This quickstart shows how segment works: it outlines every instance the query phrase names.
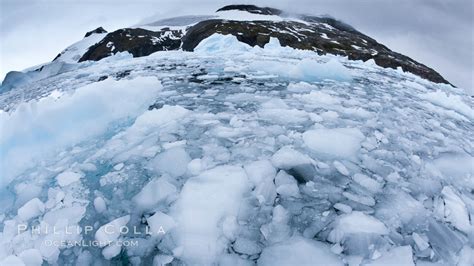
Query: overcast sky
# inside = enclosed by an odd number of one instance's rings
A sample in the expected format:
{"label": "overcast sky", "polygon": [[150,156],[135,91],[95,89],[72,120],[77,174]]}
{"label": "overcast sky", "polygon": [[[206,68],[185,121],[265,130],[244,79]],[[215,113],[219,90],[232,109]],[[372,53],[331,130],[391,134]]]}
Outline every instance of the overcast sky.
{"label": "overcast sky", "polygon": [[394,50],[410,57],[433,68],[454,84],[473,92],[474,61],[473,46],[473,0],[308,0],[228,1],[224,0],[206,1],[180,0],[163,0],[159,1],[139,0],[0,0],[0,81],[10,70],[20,70],[52,60],[59,52],[74,42],[80,40],[87,31],[102,26],[109,31],[136,24],[143,20],[151,17],[162,18],[191,14],[207,14],[226,4],[235,3],[251,3],[262,6],[272,6],[293,12],[313,14],[329,14],[350,24],[360,31],[370,36]]}

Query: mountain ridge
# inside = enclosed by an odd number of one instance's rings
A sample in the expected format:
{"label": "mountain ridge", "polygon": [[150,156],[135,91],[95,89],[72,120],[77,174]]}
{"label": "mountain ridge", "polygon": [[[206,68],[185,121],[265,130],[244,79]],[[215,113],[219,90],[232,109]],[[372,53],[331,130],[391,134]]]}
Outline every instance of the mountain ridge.
{"label": "mountain ridge", "polygon": [[[174,23],[180,26],[166,25],[158,25],[159,21],[132,28],[124,28],[108,33],[101,27],[86,33],[85,38],[100,34],[106,35],[87,48],[84,53],[75,56],[77,63],[88,61],[97,61],[120,52],[128,52],[134,57],[147,56],[155,52],[170,50],[179,50],[192,51],[204,39],[215,33],[236,36],[238,40],[249,45],[262,47],[269,42],[270,37],[277,38],[282,45],[297,49],[313,51],[321,55],[330,54],[344,56],[351,60],[374,61],[378,66],[395,69],[400,68],[405,71],[436,83],[442,83],[454,86],[435,70],[404,55],[393,51],[387,47],[345,23],[329,16],[316,16],[300,14],[289,14],[279,9],[268,7],[260,7],[253,5],[227,5],[217,10],[215,16],[177,17]],[[3,91],[11,89],[16,84],[21,84],[35,80],[20,73],[12,72],[6,76],[2,84]],[[165,24],[173,24],[173,18],[161,20]],[[58,61],[67,49],[54,58],[53,62]],[[38,76],[44,76],[36,73],[32,74]],[[179,25],[179,21],[183,24],[189,25]],[[41,72],[42,68],[35,71]]]}

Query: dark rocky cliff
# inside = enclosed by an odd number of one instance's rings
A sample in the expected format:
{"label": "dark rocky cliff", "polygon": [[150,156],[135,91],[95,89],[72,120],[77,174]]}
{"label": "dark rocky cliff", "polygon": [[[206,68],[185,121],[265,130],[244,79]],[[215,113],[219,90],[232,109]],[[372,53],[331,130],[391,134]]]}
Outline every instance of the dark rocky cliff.
{"label": "dark rocky cliff", "polygon": [[282,45],[297,49],[310,50],[320,54],[330,54],[346,56],[351,60],[360,60],[365,61],[373,59],[378,66],[389,68],[401,68],[405,71],[409,72],[436,83],[450,83],[434,70],[408,57],[393,51],[350,26],[333,18],[299,15],[290,18],[281,10],[265,7],[261,8],[253,5],[231,5],[221,8],[217,12],[236,10],[262,15],[280,16],[285,19],[278,21],[267,20],[245,21],[213,18],[203,20],[189,27],[185,30],[173,30],[169,28],[162,28],[158,31],[152,31],[138,28],[132,29],[128,28],[115,31],[108,34],[103,40],[89,48],[79,61],[94,60],[96,61],[119,52],[127,51],[135,57],[145,56],[157,51],[182,49],[191,52],[204,39],[215,33],[235,35],[239,41],[252,45],[263,47],[272,37],[277,38]]}

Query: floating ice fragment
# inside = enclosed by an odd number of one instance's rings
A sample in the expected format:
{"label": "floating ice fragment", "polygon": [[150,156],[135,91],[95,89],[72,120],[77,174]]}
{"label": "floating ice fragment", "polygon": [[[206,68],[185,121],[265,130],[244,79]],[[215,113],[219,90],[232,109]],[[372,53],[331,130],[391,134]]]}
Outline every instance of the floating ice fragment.
{"label": "floating ice fragment", "polygon": [[420,251],[426,250],[429,246],[428,242],[418,234],[415,231],[412,235],[412,237],[416,245]]}
{"label": "floating ice fragment", "polygon": [[253,255],[261,253],[262,249],[259,244],[255,241],[246,238],[238,237],[233,244],[233,249],[236,253],[248,255]]}
{"label": "floating ice fragment", "polygon": [[339,216],[336,220],[333,231],[330,233],[329,238],[332,242],[336,243],[341,241],[344,235],[361,233],[370,234],[385,235],[389,233],[388,228],[379,220],[362,212],[358,211],[353,211],[352,213]]}
{"label": "floating ice fragment", "polygon": [[273,209],[273,213],[271,222],[262,226],[260,230],[266,240],[270,243],[275,243],[287,240],[291,234],[291,229],[288,224],[290,218],[287,210],[280,205],[278,205]]}
{"label": "floating ice fragment", "polygon": [[102,251],[102,254],[106,260],[109,260],[113,258],[119,254],[121,250],[122,247],[117,243],[116,244],[115,242],[110,245],[105,247]]}
{"label": "floating ice fragment", "polygon": [[23,221],[27,221],[40,215],[45,211],[45,207],[42,201],[37,198],[34,198],[26,203],[21,207],[18,210],[18,217]]}
{"label": "floating ice fragment", "polygon": [[288,174],[285,171],[281,170],[283,171],[279,171],[275,178],[275,180],[276,192],[281,196],[285,198],[286,197],[292,197],[297,198],[301,197],[300,194],[297,181],[294,178],[294,177]]}
{"label": "floating ice fragment", "polygon": [[215,33],[207,38],[201,41],[194,49],[194,53],[205,53],[203,54],[210,53],[214,54],[217,53],[239,53],[251,50],[251,46],[248,45],[242,42],[239,42],[236,37],[230,34],[226,35]]}
{"label": "floating ice fragment", "polygon": [[163,235],[167,233],[175,227],[176,227],[176,223],[172,217],[159,211],[158,210],[155,214],[147,218],[147,222],[150,227],[150,233],[153,235]]}
{"label": "floating ice fragment", "polygon": [[101,213],[105,211],[107,209],[106,204],[103,198],[99,196],[95,198],[93,203],[94,205],[95,210],[99,213]]}
{"label": "floating ice fragment", "polygon": [[445,216],[447,221],[448,221],[461,231],[465,232],[467,234],[473,227],[470,222],[469,215],[465,204],[461,198],[455,193],[452,187],[447,186],[442,189],[441,193],[442,193],[445,205]]}
{"label": "floating ice fragment", "polygon": [[354,157],[361,146],[360,144],[364,138],[364,136],[360,130],[355,128],[335,128],[331,129],[318,129],[306,131],[303,135],[303,139],[306,145],[315,152],[335,157],[350,158]]}
{"label": "floating ice fragment", "polygon": [[14,255],[10,255],[4,258],[4,259],[0,261],[0,265],[11,266],[26,266],[26,264],[18,257]]}
{"label": "floating ice fragment", "polygon": [[174,257],[169,255],[156,255],[153,260],[153,266],[163,266],[168,265],[173,261]]}
{"label": "floating ice fragment", "polygon": [[[95,234],[95,238],[98,242],[99,246],[103,247],[118,239],[124,226],[126,226],[130,219],[130,215],[126,215],[113,220],[109,223],[105,224],[98,228]],[[114,246],[116,245],[111,245]]]}
{"label": "floating ice fragment", "polygon": [[152,180],[144,186],[140,192],[131,199],[136,205],[139,209],[143,211],[150,210],[157,207],[157,205],[164,201],[166,201],[170,196],[175,194],[177,190],[175,186],[166,180],[166,179],[162,177],[160,178],[156,178]]}
{"label": "floating ice fragment", "polygon": [[[43,259],[41,253],[36,249],[29,249],[22,251],[18,256],[20,257],[26,266],[41,266],[43,263]],[[1,262],[0,265],[2,265]]]}
{"label": "floating ice fragment", "polygon": [[395,247],[388,251],[382,254],[382,256],[375,260],[367,264],[371,266],[414,266],[411,246],[402,246],[398,247]]}
{"label": "floating ice fragment", "polygon": [[166,173],[173,177],[177,177],[183,175],[187,170],[187,166],[191,159],[185,150],[180,147],[176,147],[178,148],[173,148],[166,150],[158,155],[151,163],[151,167],[158,171],[162,173]]}
{"label": "floating ice fragment", "polygon": [[320,242],[299,237],[295,237],[285,242],[279,243],[265,248],[260,256],[258,260],[258,265],[263,266],[278,266],[301,265],[322,265],[341,266],[345,264],[334,254],[330,251],[329,247]]}
{"label": "floating ice fragment", "polygon": [[474,119],[474,109],[464,102],[462,97],[459,95],[449,94],[440,90],[436,90],[438,91],[431,92],[424,94],[420,94],[418,95],[421,99],[429,101],[434,104],[445,108],[449,110],[454,110],[470,119]]}
{"label": "floating ice fragment", "polygon": [[226,165],[217,167],[206,171],[197,176],[189,178],[184,185],[179,197],[172,209],[170,213],[174,218],[178,224],[175,231],[175,235],[178,245],[183,247],[183,253],[181,257],[183,261],[192,264],[199,264],[206,265],[214,263],[219,255],[223,253],[228,244],[224,237],[219,225],[228,216],[237,216],[239,211],[244,203],[242,199],[244,193],[250,191],[249,181],[243,168],[239,166],[230,166]]}
{"label": "floating ice fragment", "polygon": [[345,213],[350,213],[352,212],[352,208],[349,206],[345,204],[341,203],[336,203],[334,206],[334,208],[341,211]]}
{"label": "floating ice fragment", "polygon": [[380,183],[373,179],[363,174],[357,173],[352,177],[354,181],[363,187],[374,193],[380,192],[382,188],[382,186]]}
{"label": "floating ice fragment", "polygon": [[349,174],[349,172],[347,168],[342,163],[338,161],[334,161],[333,164],[337,171],[341,174],[345,176],[348,176]]}
{"label": "floating ice fragment", "polygon": [[69,171],[68,171],[61,173],[56,177],[57,181],[58,184],[62,187],[68,186],[69,185],[77,181],[81,178],[82,178],[83,174],[81,173]]}

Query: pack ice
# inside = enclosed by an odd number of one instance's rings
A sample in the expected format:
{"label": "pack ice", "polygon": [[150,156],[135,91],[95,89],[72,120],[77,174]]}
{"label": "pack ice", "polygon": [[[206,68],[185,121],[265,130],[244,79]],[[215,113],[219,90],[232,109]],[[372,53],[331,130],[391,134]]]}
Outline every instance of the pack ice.
{"label": "pack ice", "polygon": [[194,52],[172,51],[155,53],[147,57],[133,58],[123,53],[95,62],[71,63],[68,70],[0,94],[0,175],[0,265],[298,265],[474,265],[474,216],[473,101],[462,89],[430,82],[399,70],[381,68],[373,64],[284,47],[274,38],[263,48],[247,46],[232,36],[215,34],[200,43]]}

